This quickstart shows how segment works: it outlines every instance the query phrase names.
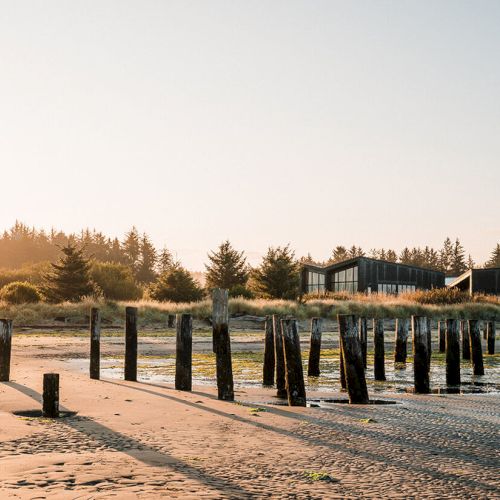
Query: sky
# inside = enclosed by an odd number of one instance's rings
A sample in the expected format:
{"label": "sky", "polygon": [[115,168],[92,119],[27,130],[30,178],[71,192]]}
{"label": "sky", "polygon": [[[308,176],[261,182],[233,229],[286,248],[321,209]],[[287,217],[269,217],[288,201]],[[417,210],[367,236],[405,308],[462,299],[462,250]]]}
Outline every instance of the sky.
{"label": "sky", "polygon": [[478,264],[485,261],[500,238],[500,6],[498,0],[242,1],[76,0],[0,1],[0,231],[19,221],[41,228],[55,227],[70,232],[89,227],[120,238],[133,224],[150,235],[157,246],[167,246],[190,270],[202,270],[208,252],[227,238],[256,265],[269,246],[290,244],[298,257],[310,252],[315,259],[326,261],[335,245],[401,249],[406,246],[441,246],[446,236],[459,237]]}

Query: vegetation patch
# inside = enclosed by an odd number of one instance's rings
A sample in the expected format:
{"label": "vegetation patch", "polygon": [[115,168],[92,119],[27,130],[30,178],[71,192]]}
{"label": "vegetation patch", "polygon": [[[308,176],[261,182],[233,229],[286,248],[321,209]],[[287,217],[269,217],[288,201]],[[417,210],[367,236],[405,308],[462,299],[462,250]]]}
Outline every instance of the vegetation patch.
{"label": "vegetation patch", "polygon": [[306,471],[305,470],[304,475],[308,480],[312,481],[316,481],[335,482],[339,482],[339,480],[332,477],[329,473],[321,471],[317,472],[313,471]]}

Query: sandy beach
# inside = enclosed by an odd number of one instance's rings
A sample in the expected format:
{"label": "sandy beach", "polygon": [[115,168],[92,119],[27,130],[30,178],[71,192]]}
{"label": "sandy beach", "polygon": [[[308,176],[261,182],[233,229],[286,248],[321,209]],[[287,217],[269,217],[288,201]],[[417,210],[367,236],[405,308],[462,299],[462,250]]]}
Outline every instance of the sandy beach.
{"label": "sandy beach", "polygon": [[[193,393],[175,391],[172,384],[152,381],[132,383],[106,377],[105,370],[101,381],[90,380],[85,366],[76,364],[71,359],[85,358],[89,341],[84,337],[33,335],[14,336],[11,381],[0,385],[0,492],[2,498],[60,499],[123,498],[384,498],[500,498],[499,461],[498,394],[446,395],[419,396],[395,393],[386,398],[398,404],[359,406],[337,404],[324,407],[293,408],[273,405],[275,389],[236,385],[236,403],[217,401],[215,387],[195,384]],[[56,420],[17,416],[14,412],[40,409],[43,373],[58,372],[61,378],[61,410],[78,413]],[[103,343],[103,356],[122,349],[122,339],[113,338]],[[162,343],[162,339],[142,337],[140,346],[143,350]],[[309,398],[346,397],[338,393],[316,391],[308,394]],[[207,348],[202,338],[197,349]]]}

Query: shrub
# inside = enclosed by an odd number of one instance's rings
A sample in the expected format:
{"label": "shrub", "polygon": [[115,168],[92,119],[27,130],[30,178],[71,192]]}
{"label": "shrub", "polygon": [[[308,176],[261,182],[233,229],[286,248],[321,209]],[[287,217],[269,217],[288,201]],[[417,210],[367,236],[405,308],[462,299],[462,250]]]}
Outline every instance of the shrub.
{"label": "shrub", "polygon": [[90,270],[91,279],[100,290],[104,298],[112,300],[137,300],[142,298],[142,290],[135,281],[132,270],[129,267],[122,264],[94,261]]}
{"label": "shrub", "polygon": [[40,262],[35,264],[27,265],[17,269],[12,269],[0,268],[0,289],[6,285],[13,282],[28,282],[37,285],[42,283],[44,274],[50,269],[50,263],[46,262]]}
{"label": "shrub", "polygon": [[421,304],[432,304],[436,305],[455,304],[471,302],[471,298],[468,293],[454,288],[437,288],[429,290],[420,290],[410,293],[404,295],[405,298],[409,299]]}
{"label": "shrub", "polygon": [[148,294],[152,299],[160,301],[169,301],[177,303],[182,302],[192,302],[201,300],[203,297],[203,290],[193,278],[189,272],[178,264],[165,272],[149,287]]}
{"label": "shrub", "polygon": [[5,286],[0,291],[0,299],[9,304],[38,303],[41,299],[41,294],[35,286],[27,282],[12,282]]}
{"label": "shrub", "polygon": [[235,285],[229,289],[229,296],[233,298],[238,297],[242,297],[247,299],[251,299],[255,297],[253,293],[250,289],[243,285]]}

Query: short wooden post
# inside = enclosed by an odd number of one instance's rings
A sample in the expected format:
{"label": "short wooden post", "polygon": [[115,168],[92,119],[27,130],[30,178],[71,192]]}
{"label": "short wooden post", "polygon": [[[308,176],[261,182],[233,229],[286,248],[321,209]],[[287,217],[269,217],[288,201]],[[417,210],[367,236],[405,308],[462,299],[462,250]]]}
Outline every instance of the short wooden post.
{"label": "short wooden post", "polygon": [[215,346],[218,399],[228,401],[234,401],[234,388],[232,368],[231,349],[229,332],[228,293],[228,289],[213,289],[213,337]]}
{"label": "short wooden post", "polygon": [[460,385],[460,347],[457,320],[453,319],[448,319],[446,322],[446,383],[451,386]]}
{"label": "short wooden post", "polygon": [[385,360],[384,337],[384,319],[374,319],[373,322],[374,346],[374,376],[375,380],[380,381],[386,381],[385,372]]}
{"label": "short wooden post", "polygon": [[128,381],[137,381],[137,307],[126,307],[126,313],[125,358],[124,378]]}
{"label": "short wooden post", "polygon": [[170,328],[175,328],[176,324],[175,326],[176,315],[173,314],[169,314],[168,316],[167,323],[167,327]]}
{"label": "short wooden post", "polygon": [[365,376],[361,343],[358,334],[355,315],[338,315],[339,335],[343,360],[347,390],[350,404],[368,404],[369,400]]}
{"label": "short wooden post", "polygon": [[192,387],[192,318],[191,314],[178,314],[176,322],[176,361],[175,384],[175,390],[191,391]]}
{"label": "short wooden post", "polygon": [[273,321],[273,329],[275,353],[276,381],[277,397],[282,399],[287,398],[286,384],[285,379],[285,361],[284,357],[281,319],[278,315],[273,315],[272,319]]}
{"label": "short wooden post", "polygon": [[265,325],[264,353],[263,376],[263,385],[268,386],[272,386],[274,383],[275,359],[274,344],[274,336],[273,323],[272,316],[266,316]]}
{"label": "short wooden post", "polygon": [[59,418],[59,374],[55,373],[47,373],[43,375],[43,398],[42,413],[44,417],[53,418]]}
{"label": "short wooden post", "polygon": [[428,370],[430,371],[432,355],[432,322],[431,318],[427,317],[427,324],[426,322],[427,330],[427,345],[428,365]]}
{"label": "short wooden post", "polygon": [[320,376],[320,355],[321,347],[322,325],[322,319],[316,317],[311,319],[310,347],[309,354],[308,372],[308,376]]}
{"label": "short wooden post", "polygon": [[10,381],[11,350],[12,336],[12,320],[6,319],[0,319],[0,381]]}
{"label": "short wooden post", "polygon": [[415,393],[426,394],[430,392],[429,372],[428,365],[427,342],[427,321],[425,317],[416,316],[412,316],[412,331],[413,351],[414,359],[413,363],[414,369],[414,383]]}
{"label": "short wooden post", "polygon": [[467,320],[461,320],[460,323],[460,332],[462,343],[462,359],[467,360],[471,359],[470,339],[469,330],[469,326]]}
{"label": "short wooden post", "polygon": [[496,324],[495,320],[491,320],[493,321],[488,321],[487,326],[487,351],[489,355],[491,355],[495,354],[495,350],[496,330]]}
{"label": "short wooden post", "polygon": [[367,317],[359,317],[359,338],[360,340],[363,359],[363,365],[365,370],[367,367],[367,342],[368,344],[367,335],[368,328],[367,325]]}
{"label": "short wooden post", "polygon": [[92,307],[90,313],[90,379],[100,380],[100,345],[101,323],[101,318],[100,311],[98,308]]}
{"label": "short wooden post", "polygon": [[281,325],[283,341],[283,349],[285,361],[285,380],[288,402],[289,406],[306,406],[306,397],[304,381],[299,337],[297,320],[293,319],[281,320]]}
{"label": "short wooden post", "polygon": [[446,322],[444,321],[439,321],[438,324],[439,347],[439,352],[443,353],[445,352],[446,338]]}
{"label": "short wooden post", "polygon": [[394,361],[397,364],[406,364],[407,354],[407,344],[409,329],[409,318],[401,319],[403,318],[397,318],[396,321]]}
{"label": "short wooden post", "polygon": [[482,348],[481,335],[478,320],[469,320],[468,323],[469,329],[471,357],[473,369],[473,375],[480,376],[484,375],[484,370]]}

